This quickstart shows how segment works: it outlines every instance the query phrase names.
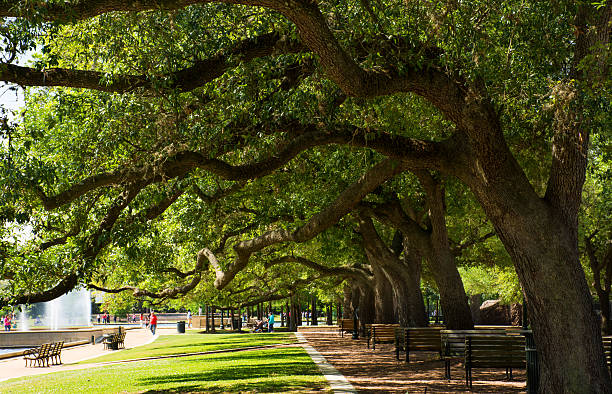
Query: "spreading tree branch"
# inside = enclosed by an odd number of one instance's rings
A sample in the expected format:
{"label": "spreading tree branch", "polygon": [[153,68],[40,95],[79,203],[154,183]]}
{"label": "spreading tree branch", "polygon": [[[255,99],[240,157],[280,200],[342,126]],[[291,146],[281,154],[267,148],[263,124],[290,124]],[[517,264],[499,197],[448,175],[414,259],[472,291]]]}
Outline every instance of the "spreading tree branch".
{"label": "spreading tree branch", "polygon": [[10,64],[0,64],[0,80],[17,84],[23,86],[57,86],[89,89],[117,93],[125,93],[140,88],[149,90],[159,88],[182,91],[189,91],[205,85],[224,74],[227,70],[236,66],[242,61],[248,62],[254,59],[271,55],[301,52],[305,49],[303,45],[273,32],[240,41],[231,48],[207,59],[195,61],[192,66],[164,76],[152,78],[145,75],[109,75],[103,72],[60,68],[38,69]]}
{"label": "spreading tree branch", "polygon": [[90,191],[102,187],[141,180],[147,183],[159,182],[178,177],[184,176],[193,169],[200,168],[225,179],[243,182],[248,180],[266,176],[287,163],[303,151],[314,147],[332,144],[343,144],[351,146],[368,147],[378,151],[383,154],[400,160],[407,166],[419,168],[431,167],[450,170],[456,166],[455,160],[459,143],[457,136],[441,142],[430,142],[385,134],[373,135],[366,130],[351,127],[335,128],[324,132],[318,131],[316,125],[306,125],[301,127],[305,132],[292,139],[273,156],[255,163],[234,166],[216,158],[210,159],[200,152],[188,151],[179,152],[154,168],[144,166],[117,170],[88,177],[64,191],[52,196],[47,196],[40,188],[36,191],[46,210],[51,210],[70,202]]}
{"label": "spreading tree branch", "polygon": [[328,267],[302,257],[296,256],[285,256],[266,262],[264,266],[266,269],[272,266],[290,263],[297,263],[321,273],[322,277],[332,276],[336,276],[356,278],[363,278],[371,275],[370,273],[363,269],[355,267],[344,266],[336,267]]}
{"label": "spreading tree branch", "polygon": [[310,240],[333,225],[349,212],[369,193],[381,184],[402,172],[404,168],[400,163],[387,159],[373,167],[357,181],[345,189],[336,200],[322,211],[310,218],[308,222],[294,231],[282,229],[269,231],[258,237],[236,243],[233,248],[236,254],[235,260],[224,269],[213,252],[206,248],[202,249],[198,254],[207,257],[216,274],[215,287],[222,290],[235,276],[239,272],[246,267],[252,254],[274,244],[289,242],[296,242],[300,243]]}
{"label": "spreading tree branch", "polygon": [[118,293],[126,291],[131,291],[134,297],[147,297],[155,299],[165,299],[176,298],[185,294],[194,289],[200,282],[202,278],[201,275],[206,261],[198,256],[194,269],[185,274],[177,270],[175,272],[184,277],[193,276],[190,282],[180,286],[169,287],[159,291],[152,291],[134,286],[124,286],[119,288],[111,289],[100,286],[90,282],[87,286],[93,289],[110,293]]}

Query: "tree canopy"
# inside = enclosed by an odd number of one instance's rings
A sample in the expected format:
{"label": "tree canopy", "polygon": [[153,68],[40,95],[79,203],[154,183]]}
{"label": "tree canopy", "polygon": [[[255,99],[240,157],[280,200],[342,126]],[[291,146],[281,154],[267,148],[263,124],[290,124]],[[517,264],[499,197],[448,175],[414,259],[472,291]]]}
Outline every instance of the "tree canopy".
{"label": "tree canopy", "polygon": [[[603,392],[611,387],[578,243],[604,245],[610,238],[595,218],[609,211],[610,57],[612,7],[608,2],[370,1],[353,2],[156,0],[135,2],[116,0],[32,1],[0,1],[3,54],[0,79],[27,88],[27,104],[17,123],[2,125],[0,177],[0,258],[0,306],[50,300],[80,285],[163,300],[200,294],[214,303],[246,303],[286,296],[317,281],[327,281],[327,287],[347,278],[357,283],[378,283],[377,297],[382,297],[383,281],[390,281],[393,300],[409,299],[400,315],[407,323],[419,324],[420,262],[441,294],[444,309],[457,327],[472,324],[457,265],[516,270],[542,357],[542,384],[548,391],[569,392],[586,387]],[[32,238],[15,243],[9,235],[22,225],[31,226]],[[16,64],[26,49],[37,52],[33,65]],[[585,178],[587,204],[580,208]],[[567,332],[582,342],[568,343]],[[561,371],[576,371],[568,378]]]}

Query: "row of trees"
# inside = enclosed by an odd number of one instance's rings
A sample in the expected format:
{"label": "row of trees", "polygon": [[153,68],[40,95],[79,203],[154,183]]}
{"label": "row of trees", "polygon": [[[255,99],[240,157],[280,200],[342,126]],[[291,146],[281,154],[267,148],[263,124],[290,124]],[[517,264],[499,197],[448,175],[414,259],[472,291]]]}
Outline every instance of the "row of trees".
{"label": "row of trees", "polygon": [[[50,300],[80,285],[162,301],[178,297],[215,297],[220,305],[242,305],[284,298],[315,282],[334,290],[348,277],[354,298],[371,302],[372,319],[411,325],[426,325],[420,283],[423,276],[436,285],[449,327],[470,328],[473,324],[457,263],[512,263],[518,275],[541,358],[541,381],[544,392],[609,392],[612,386],[602,353],[601,334],[580,256],[579,240],[584,244],[596,290],[606,304],[610,286],[609,218],[610,44],[612,5],[586,2],[388,1],[347,3],[265,0],[218,2],[190,0],[140,1],[0,1],[4,53],[0,79],[30,88],[19,125],[3,125],[1,194],[2,305]],[[34,236],[27,242],[10,242],[11,227],[28,224]],[[29,48],[41,52],[33,66],[17,65],[18,55]],[[580,205],[587,172],[586,204]]]}

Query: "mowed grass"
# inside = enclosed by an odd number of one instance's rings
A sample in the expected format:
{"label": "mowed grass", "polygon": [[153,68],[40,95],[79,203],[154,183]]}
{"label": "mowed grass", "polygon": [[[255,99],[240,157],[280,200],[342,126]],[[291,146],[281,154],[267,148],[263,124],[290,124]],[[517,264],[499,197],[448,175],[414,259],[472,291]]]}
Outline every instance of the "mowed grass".
{"label": "mowed grass", "polygon": [[[301,347],[285,347],[253,350],[138,361],[99,366],[88,366],[83,369],[12,379],[0,384],[0,393],[152,393],[167,392],[171,393],[192,392],[295,392],[330,391],[327,382],[311,359]],[[83,362],[87,364],[106,361],[127,360],[140,358],[246,347],[295,342],[295,337],[290,334],[275,333],[271,334],[203,334],[189,333],[184,335],[173,335],[161,336],[151,344],[106,355]]]}
{"label": "mowed grass", "polygon": [[305,351],[299,347],[292,347],[249,351],[133,362],[35,376],[9,380],[0,384],[0,393],[152,393],[167,392],[171,393],[194,392],[293,392],[330,391],[326,381]]}
{"label": "mowed grass", "polygon": [[226,334],[200,334],[192,331],[182,335],[162,335],[154,342],[150,344],[117,352],[112,352],[103,356],[81,362],[83,364],[111,361],[135,359],[147,357],[164,356],[180,354],[202,352],[225,349],[233,349],[254,346],[258,346],[293,343],[296,341],[294,334],[284,333],[246,333],[240,334],[236,333]]}

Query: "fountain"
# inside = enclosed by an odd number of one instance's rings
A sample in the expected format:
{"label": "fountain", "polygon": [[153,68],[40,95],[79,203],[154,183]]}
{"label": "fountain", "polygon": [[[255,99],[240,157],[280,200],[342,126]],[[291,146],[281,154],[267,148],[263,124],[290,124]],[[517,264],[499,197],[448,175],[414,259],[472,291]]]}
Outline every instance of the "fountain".
{"label": "fountain", "polygon": [[45,312],[43,324],[53,330],[57,330],[61,328],[78,327],[87,327],[92,325],[91,320],[91,303],[90,292],[85,289],[78,289],[70,292],[60,297],[49,302],[45,303]]}
{"label": "fountain", "polygon": [[[0,349],[5,348],[11,349],[38,346],[42,343],[48,343],[61,340],[66,343],[79,344],[87,343],[101,337],[104,333],[102,328],[94,328],[91,321],[91,304],[90,291],[80,288],[49,302],[33,304],[26,306],[22,305],[18,314],[18,331],[0,332]],[[10,353],[2,355],[3,351],[0,351],[0,359],[11,355]]]}
{"label": "fountain", "polygon": [[35,304],[28,307],[21,305],[21,310],[18,315],[18,327],[19,331],[27,331],[33,329],[47,329],[54,330],[79,327],[88,327],[92,326],[91,319],[91,303],[90,292],[85,289],[78,289],[70,292],[58,298],[48,302]]}
{"label": "fountain", "polygon": [[29,320],[27,314],[25,305],[21,305],[20,307],[20,311],[18,313],[18,329],[22,331],[29,331],[30,327]]}

